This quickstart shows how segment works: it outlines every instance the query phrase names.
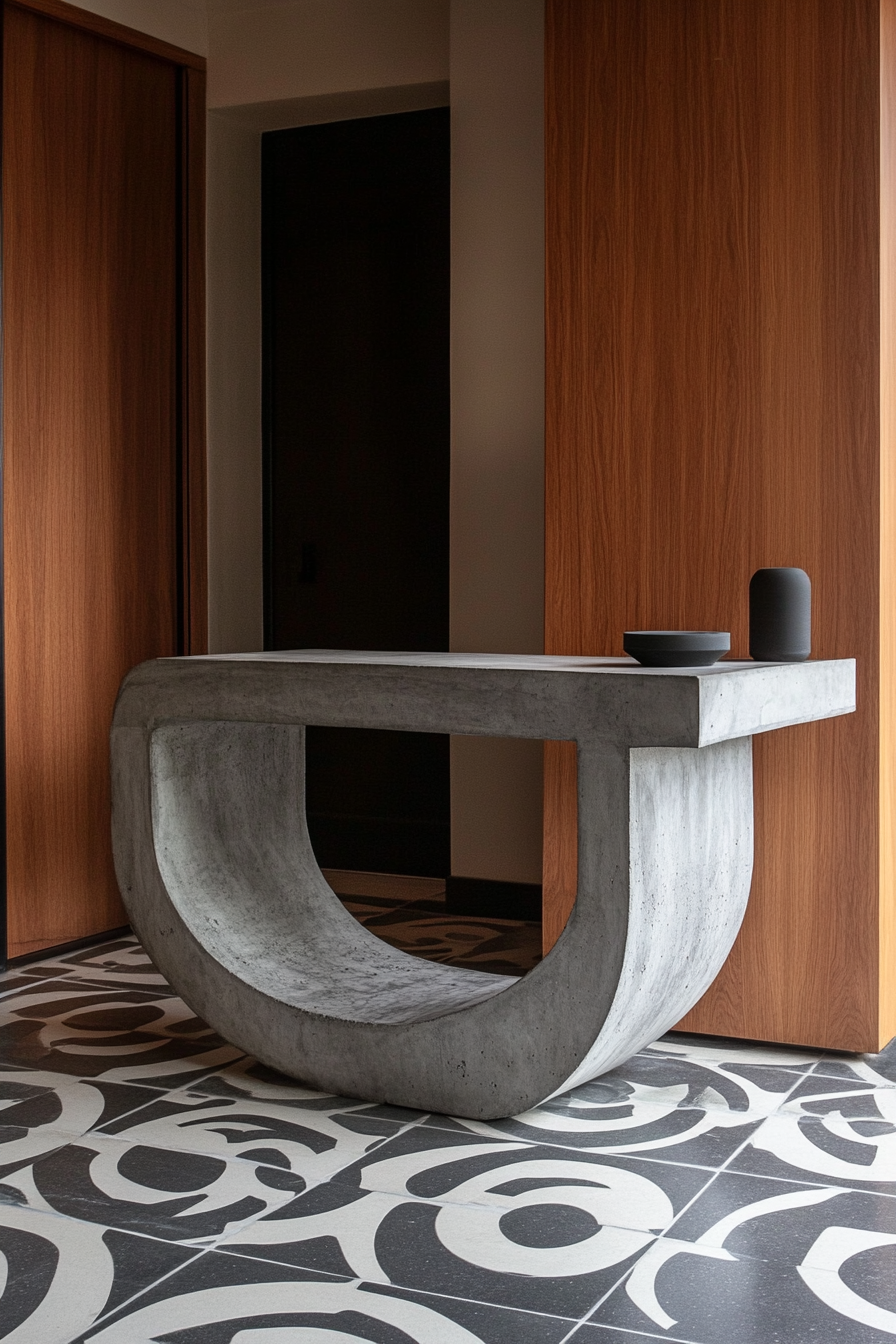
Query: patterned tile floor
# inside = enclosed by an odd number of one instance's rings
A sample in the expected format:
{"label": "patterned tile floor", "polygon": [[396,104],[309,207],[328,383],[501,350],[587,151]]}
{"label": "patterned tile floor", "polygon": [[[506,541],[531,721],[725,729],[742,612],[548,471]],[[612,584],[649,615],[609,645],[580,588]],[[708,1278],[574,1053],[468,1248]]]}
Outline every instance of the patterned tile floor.
{"label": "patterned tile floor", "polygon": [[699,1344],[879,1344],[896,1339],[896,1044],[877,1057],[854,1057],[680,1036],[667,1036],[612,1073],[519,1117],[485,1125],[320,1094],[260,1066],[214,1035],[170,990],[131,937],[9,972],[0,982],[0,1338],[15,1344],[351,1344],[641,1344],[662,1338]]}

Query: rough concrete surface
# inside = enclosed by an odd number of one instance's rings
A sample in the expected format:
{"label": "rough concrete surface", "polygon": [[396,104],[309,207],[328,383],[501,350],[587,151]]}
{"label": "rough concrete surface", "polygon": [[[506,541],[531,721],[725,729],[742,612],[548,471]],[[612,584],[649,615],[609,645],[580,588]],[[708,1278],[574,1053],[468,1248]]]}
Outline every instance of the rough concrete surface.
{"label": "rough concrete surface", "polygon": [[[856,666],[849,660],[780,665],[727,662],[703,669],[644,669],[628,660],[306,651],[161,660],[140,665],[123,682],[112,728],[113,838],[119,884],[135,929],[156,963],[196,1012],[228,1039],[277,1069],[327,1091],[482,1119],[514,1114],[616,1065],[678,1021],[712,982],[734,941],[747,904],[752,867],[752,733],[853,710]],[[519,980],[426,962],[390,948],[355,922],[326,883],[311,850],[304,815],[304,727],[311,724],[574,740],[578,746],[579,880],[576,907],[557,945],[537,968]]]}

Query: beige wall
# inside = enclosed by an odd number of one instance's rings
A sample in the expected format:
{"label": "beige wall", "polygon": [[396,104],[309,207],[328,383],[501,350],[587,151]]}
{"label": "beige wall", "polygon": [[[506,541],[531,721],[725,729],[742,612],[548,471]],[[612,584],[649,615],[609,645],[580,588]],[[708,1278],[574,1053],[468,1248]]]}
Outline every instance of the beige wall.
{"label": "beige wall", "polygon": [[207,54],[208,44],[207,10],[205,0],[80,0],[79,8],[98,14],[165,41],[202,55]]}
{"label": "beige wall", "polygon": [[[459,651],[538,652],[543,651],[544,187],[543,112],[543,0],[452,0],[450,50],[452,129],[452,325],[451,648]],[[457,875],[537,883],[541,881],[542,781],[540,743],[455,737],[452,741],[452,871]]]}
{"label": "beige wall", "polygon": [[209,0],[209,106],[221,107],[439,81],[447,78],[448,52],[448,0]]}

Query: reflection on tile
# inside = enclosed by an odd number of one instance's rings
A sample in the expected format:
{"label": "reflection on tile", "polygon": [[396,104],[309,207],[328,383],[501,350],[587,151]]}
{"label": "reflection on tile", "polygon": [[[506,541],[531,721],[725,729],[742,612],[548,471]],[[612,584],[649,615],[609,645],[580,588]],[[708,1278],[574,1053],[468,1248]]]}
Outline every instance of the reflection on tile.
{"label": "reflection on tile", "polygon": [[632,1088],[641,1099],[662,1105],[693,1106],[735,1113],[740,1112],[763,1116],[772,1113],[799,1083],[805,1071],[737,1058],[716,1059],[709,1055],[664,1055],[642,1052],[595,1082],[604,1087]]}
{"label": "reflection on tile", "polygon": [[542,958],[541,927],[539,923],[449,914],[444,907],[444,901],[424,901],[397,905],[392,901],[380,897],[342,897],[346,909],[371,932],[399,950],[428,959],[466,968],[511,975],[522,975],[532,969]]}
{"label": "reflection on tile", "polygon": [[889,1197],[837,1187],[803,1184],[726,1172],[719,1175],[674,1224],[667,1235],[677,1240],[704,1245],[722,1245],[739,1259],[747,1257],[794,1265],[806,1264],[827,1267],[819,1261],[816,1245],[833,1246],[841,1235],[850,1241],[856,1229],[872,1237],[881,1234],[886,1238],[896,1234],[896,1201]]}

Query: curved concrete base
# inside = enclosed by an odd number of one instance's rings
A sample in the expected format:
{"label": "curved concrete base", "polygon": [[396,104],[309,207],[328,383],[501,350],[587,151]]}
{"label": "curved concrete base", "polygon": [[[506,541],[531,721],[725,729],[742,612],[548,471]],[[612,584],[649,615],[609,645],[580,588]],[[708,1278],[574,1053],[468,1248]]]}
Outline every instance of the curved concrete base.
{"label": "curved concrete base", "polygon": [[[113,725],[113,830],[117,872],[131,920],[154,961],[199,1015],[229,1039],[267,1064],[327,1091],[482,1119],[514,1114],[614,1066],[678,1021],[712,982],[733,943],[748,900],[752,863],[751,748],[746,723],[761,731],[772,704],[791,712],[794,681],[803,683],[800,720],[851,709],[852,663],[720,669],[656,674],[608,660],[488,659],[296,654],[144,663],[125,680]],[[348,914],[324,880],[312,853],[304,818],[304,725],[310,723],[578,740],[579,893],[569,925],[545,961],[521,980],[452,968],[409,957],[374,938]],[[740,672],[740,704],[724,684]]]}

